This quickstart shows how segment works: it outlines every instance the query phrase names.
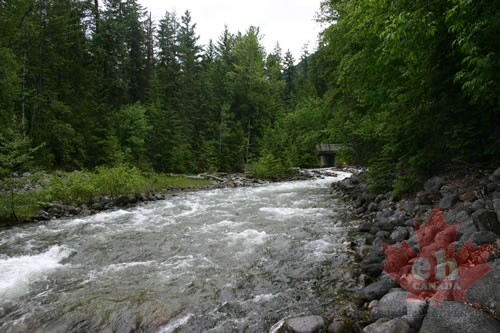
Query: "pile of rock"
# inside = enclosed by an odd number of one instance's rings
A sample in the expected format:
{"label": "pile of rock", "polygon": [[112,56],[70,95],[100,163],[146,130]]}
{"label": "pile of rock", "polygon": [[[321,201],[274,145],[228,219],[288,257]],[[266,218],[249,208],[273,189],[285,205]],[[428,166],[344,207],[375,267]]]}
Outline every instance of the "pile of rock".
{"label": "pile of rock", "polygon": [[[457,174],[429,179],[413,199],[396,201],[389,194],[371,195],[367,189],[367,185],[357,175],[333,185],[334,191],[348,200],[352,201],[358,215],[362,216],[364,221],[358,228],[365,236],[365,243],[358,246],[356,250],[361,262],[361,273],[358,279],[362,285],[360,296],[364,303],[363,309],[368,311],[370,315],[369,322],[362,332],[424,332],[428,333],[441,332],[500,332],[500,290],[497,286],[500,282],[500,263],[498,253],[500,246],[500,168],[492,173],[473,172],[461,175]],[[448,225],[458,221],[459,225],[455,248],[463,246],[470,239],[474,245],[492,245],[487,263],[493,268],[466,292],[468,302],[444,301],[438,306],[432,301],[408,301],[406,291],[400,287],[398,283],[381,270],[385,260],[383,245],[399,246],[404,240],[418,252],[418,244],[414,223],[426,224],[434,207],[439,207]]]}

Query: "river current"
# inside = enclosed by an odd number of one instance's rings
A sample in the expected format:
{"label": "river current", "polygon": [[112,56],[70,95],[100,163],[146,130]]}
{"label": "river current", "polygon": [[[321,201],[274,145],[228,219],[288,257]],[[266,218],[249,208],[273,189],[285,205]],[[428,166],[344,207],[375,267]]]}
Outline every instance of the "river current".
{"label": "river current", "polygon": [[109,211],[88,217],[56,220],[43,224],[32,224],[0,231],[0,332],[271,332],[283,318],[312,314],[323,314],[336,308],[343,297],[339,291],[351,282],[349,263],[351,255],[343,244],[352,228],[349,209],[330,194],[329,188],[332,182],[348,177],[348,173],[337,172],[337,176],[305,181],[277,183],[255,187],[222,189],[181,193],[166,200],[122,210]]}

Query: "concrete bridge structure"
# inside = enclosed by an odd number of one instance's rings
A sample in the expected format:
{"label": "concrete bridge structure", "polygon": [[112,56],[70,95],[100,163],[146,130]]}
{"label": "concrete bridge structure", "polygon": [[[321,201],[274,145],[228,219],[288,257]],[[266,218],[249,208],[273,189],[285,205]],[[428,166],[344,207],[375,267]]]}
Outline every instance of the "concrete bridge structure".
{"label": "concrete bridge structure", "polygon": [[318,144],[317,146],[316,144],[316,149],[320,158],[320,165],[322,168],[325,167],[335,167],[336,165],[336,153],[343,148],[344,148],[344,145],[338,144]]}

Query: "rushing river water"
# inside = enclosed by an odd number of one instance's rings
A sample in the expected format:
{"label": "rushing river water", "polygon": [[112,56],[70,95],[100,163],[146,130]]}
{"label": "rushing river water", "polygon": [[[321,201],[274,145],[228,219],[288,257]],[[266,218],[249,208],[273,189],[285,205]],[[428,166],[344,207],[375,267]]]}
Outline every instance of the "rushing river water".
{"label": "rushing river water", "polygon": [[329,194],[330,183],[350,175],[339,172],[337,177],[273,184],[258,187],[214,190],[183,193],[165,200],[129,209],[104,212],[90,217],[51,221],[45,224],[34,224],[0,231],[0,332],[267,332],[283,318],[311,314],[322,314],[334,308],[340,297],[337,290],[349,282],[349,255],[342,245],[350,228],[349,211]]}

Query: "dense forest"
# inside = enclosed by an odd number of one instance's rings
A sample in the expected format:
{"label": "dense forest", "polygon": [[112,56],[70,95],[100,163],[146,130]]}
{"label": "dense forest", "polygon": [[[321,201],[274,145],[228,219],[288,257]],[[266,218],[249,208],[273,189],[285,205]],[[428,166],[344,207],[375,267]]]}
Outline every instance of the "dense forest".
{"label": "dense forest", "polygon": [[168,11],[157,23],[136,0],[0,0],[0,176],[32,169],[55,170],[93,169],[100,166],[130,165],[146,171],[188,173],[211,170],[234,172],[251,167],[258,176],[280,177],[292,166],[308,167],[319,164],[314,148],[317,143],[343,143],[347,149],[340,156],[344,162],[369,166],[373,184],[380,188],[405,191],[445,166],[492,165],[500,162],[500,39],[500,3],[493,1],[325,0],[318,10],[318,18],[325,26],[316,52],[294,59],[290,52],[282,52],[279,45],[268,55],[262,45],[262,34],[258,27],[249,27],[247,31],[232,33],[227,29],[209,45],[200,45],[195,24],[187,10],[183,15]]}

